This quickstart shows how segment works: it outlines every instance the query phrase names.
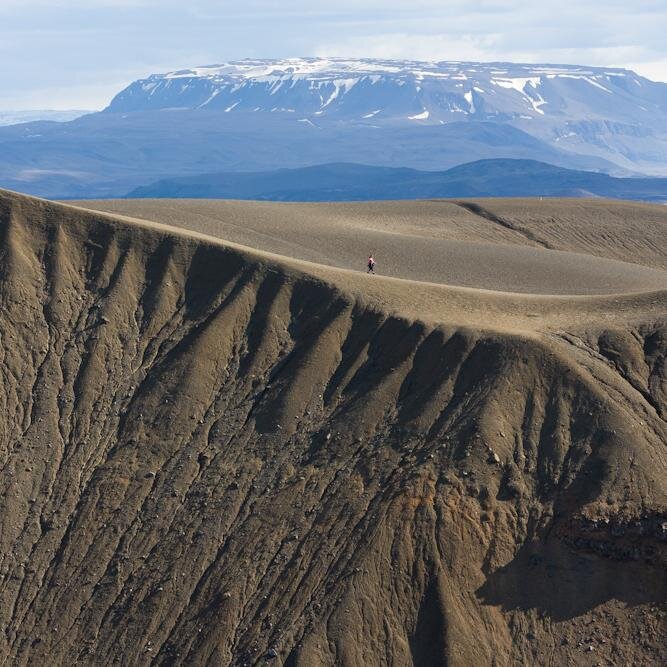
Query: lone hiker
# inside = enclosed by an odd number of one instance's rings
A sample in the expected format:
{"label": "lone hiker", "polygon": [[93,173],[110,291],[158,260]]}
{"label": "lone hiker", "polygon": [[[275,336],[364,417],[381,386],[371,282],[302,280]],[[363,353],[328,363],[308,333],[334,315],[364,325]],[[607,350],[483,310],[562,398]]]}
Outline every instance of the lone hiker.
{"label": "lone hiker", "polygon": [[375,261],[372,255],[369,255],[367,266],[368,266],[368,273],[373,273],[374,275],[374,271]]}

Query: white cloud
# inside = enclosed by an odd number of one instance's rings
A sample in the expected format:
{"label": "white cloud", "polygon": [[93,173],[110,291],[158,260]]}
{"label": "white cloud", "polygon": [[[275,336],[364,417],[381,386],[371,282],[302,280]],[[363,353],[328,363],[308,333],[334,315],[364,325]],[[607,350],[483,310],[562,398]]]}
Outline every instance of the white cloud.
{"label": "white cloud", "polygon": [[158,7],[167,4],[165,1],[155,0],[3,0],[0,4],[0,12],[4,12],[15,11],[19,9],[23,11],[31,11],[46,7],[53,9],[70,11],[80,9],[111,8],[132,7],[130,8],[147,7],[151,6]]}
{"label": "white cloud", "polygon": [[320,56],[340,56],[407,59],[420,60],[454,60],[465,61],[496,60],[500,58],[489,55],[494,53],[494,46],[498,39],[498,35],[421,35],[417,37],[406,33],[392,33],[383,35],[374,35],[366,37],[348,39],[325,44],[315,49],[314,54]]}
{"label": "white cloud", "polygon": [[322,55],[393,57],[432,60],[501,60],[529,62],[554,62],[629,67],[653,79],[667,79],[667,43],[663,36],[667,18],[666,0],[607,1],[577,0],[480,0],[471,4],[468,0],[305,0],[189,0],[0,0],[0,62],[12,64],[3,68],[0,109],[19,106],[82,106],[103,106],[118,88],[139,76],[182,67],[247,57],[273,57]]}
{"label": "white cloud", "polygon": [[628,63],[626,67],[635,71],[646,78],[656,81],[667,82],[667,58],[664,59],[650,62]]}

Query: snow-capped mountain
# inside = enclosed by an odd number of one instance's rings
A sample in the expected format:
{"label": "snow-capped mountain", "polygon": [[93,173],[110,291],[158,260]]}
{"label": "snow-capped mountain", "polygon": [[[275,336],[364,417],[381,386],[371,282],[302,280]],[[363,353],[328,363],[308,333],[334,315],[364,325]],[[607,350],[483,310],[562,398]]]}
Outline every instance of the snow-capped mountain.
{"label": "snow-capped mountain", "polygon": [[162,108],[215,109],[236,113],[261,111],[313,115],[380,119],[395,118],[414,121],[447,122],[469,117],[479,120],[529,120],[547,117],[580,116],[584,110],[601,117],[612,115],[632,121],[658,113],[667,114],[667,84],[656,84],[627,70],[573,66],[460,63],[306,58],[282,60],[249,60],[153,75],[133,83],[114,98],[107,110],[121,112]]}
{"label": "snow-capped mountain", "polygon": [[131,84],[114,98],[106,110],[62,123],[36,122],[0,127],[0,186],[55,198],[117,196],[158,180],[218,173],[265,171],[337,163],[348,163],[440,171],[477,160],[536,160],[569,169],[605,172],[615,176],[644,175],[667,176],[667,84],[656,83],[627,70],[578,66],[443,62],[434,63],[361,59],[308,58],[281,60],[249,60],[153,75]]}
{"label": "snow-capped mountain", "polygon": [[402,123],[438,125],[463,121],[488,121],[508,123],[563,150],[600,157],[628,170],[664,174],[667,168],[667,84],[653,82],[628,70],[567,65],[528,65],[499,63],[431,62],[328,58],[304,58],[280,60],[245,60],[154,75],[131,84],[114,98],[106,111],[122,113],[163,109],[205,109],[235,114],[268,113],[293,116],[303,123],[316,124],[334,120],[378,125]]}

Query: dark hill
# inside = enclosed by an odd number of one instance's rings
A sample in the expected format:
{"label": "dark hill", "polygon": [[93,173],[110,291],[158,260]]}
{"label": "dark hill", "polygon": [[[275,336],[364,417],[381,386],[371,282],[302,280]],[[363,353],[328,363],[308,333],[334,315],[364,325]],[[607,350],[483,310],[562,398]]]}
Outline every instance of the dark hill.
{"label": "dark hill", "polygon": [[667,201],[667,178],[617,178],[602,173],[571,170],[532,160],[492,159],[476,161],[438,172],[343,163],[324,164],[309,167],[261,172],[218,173],[163,179],[144,187],[137,188],[127,195],[132,198],[217,198],[286,201],[340,201],[474,197],[518,197],[535,196],[558,197],[598,197],[655,201]]}

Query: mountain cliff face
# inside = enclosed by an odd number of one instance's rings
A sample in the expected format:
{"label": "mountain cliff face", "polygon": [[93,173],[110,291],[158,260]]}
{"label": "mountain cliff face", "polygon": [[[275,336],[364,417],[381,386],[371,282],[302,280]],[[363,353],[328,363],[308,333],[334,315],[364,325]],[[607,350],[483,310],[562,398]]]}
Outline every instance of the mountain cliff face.
{"label": "mountain cliff face", "polygon": [[560,148],[579,153],[598,155],[626,168],[660,172],[667,155],[667,84],[652,82],[628,70],[575,66],[445,62],[431,63],[403,61],[328,59],[294,59],[286,60],[249,60],[160,74],[133,83],[113,99],[107,110],[113,113],[173,108],[218,110],[238,114],[261,112],[296,114],[304,122],[316,123],[325,119],[364,120],[374,124],[386,122],[403,123],[442,124],[467,120],[509,123]]}
{"label": "mountain cliff face", "polygon": [[612,117],[620,123],[624,120],[632,126],[649,125],[659,115],[664,123],[667,118],[667,84],[654,83],[627,70],[575,66],[521,65],[506,63],[428,63],[400,61],[325,59],[249,60],[154,75],[135,82],[116,96],[107,109],[112,113],[164,108],[218,109],[230,112],[267,111],[344,118],[372,118],[376,121],[389,118],[436,123],[471,117],[477,120],[566,119],[594,120]]}
{"label": "mountain cliff face", "polygon": [[0,281],[2,355],[1,414],[0,657],[9,664],[220,664],[354,665],[589,664],[594,660],[646,665],[664,663],[666,494],[665,363],[667,328],[657,320],[590,331],[577,337],[521,336],[406,320],[355,301],[332,285],[214,243],[3,193],[0,197],[2,270]]}

